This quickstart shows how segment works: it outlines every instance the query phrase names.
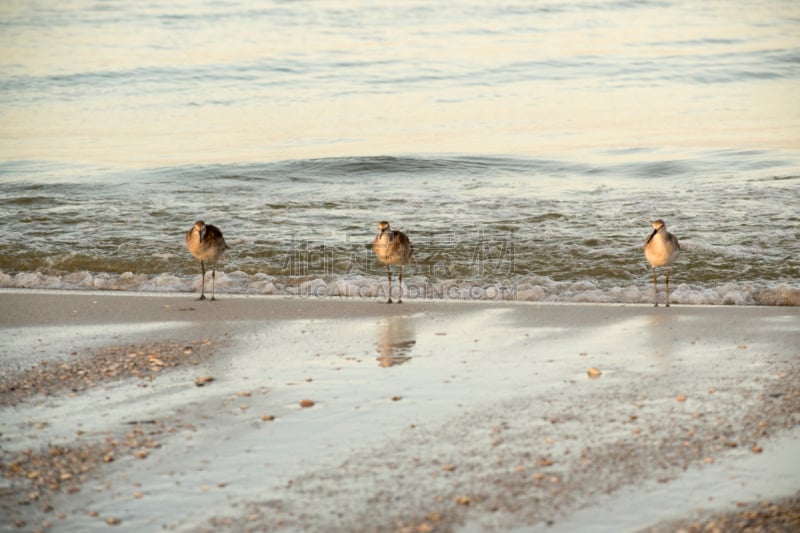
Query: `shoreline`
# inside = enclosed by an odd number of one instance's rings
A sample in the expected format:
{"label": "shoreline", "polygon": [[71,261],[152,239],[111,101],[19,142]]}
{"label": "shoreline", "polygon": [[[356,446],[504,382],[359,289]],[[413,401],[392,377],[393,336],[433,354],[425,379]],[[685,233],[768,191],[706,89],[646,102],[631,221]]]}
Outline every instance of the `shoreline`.
{"label": "shoreline", "polygon": [[[623,283],[594,283],[589,281],[561,280],[546,276],[519,276],[498,281],[465,279],[457,280],[435,279],[419,274],[427,268],[420,263],[418,275],[405,275],[403,297],[408,301],[450,301],[615,304],[653,304],[652,286],[647,275],[640,276]],[[374,273],[365,276],[343,277],[320,272],[300,276],[272,275],[261,273],[249,274],[239,270],[217,271],[217,284],[223,297],[237,296],[301,298],[308,299],[354,300],[387,299],[385,279]],[[37,272],[21,272],[11,275],[0,270],[0,290],[11,291],[73,292],[172,295],[200,293],[200,277],[196,274],[177,275],[170,271],[158,274],[108,273],[91,273],[87,271],[59,274],[44,274]],[[674,282],[670,300],[676,305],[800,306],[800,285],[784,280],[757,280],[748,282],[730,281],[712,284]],[[659,303],[664,304],[664,291],[659,293]]]}
{"label": "shoreline", "polygon": [[[118,520],[127,527],[178,530],[388,530],[473,531],[489,528],[536,530],[566,524],[586,527],[593,520],[580,512],[641,486],[676,504],[673,515],[646,499],[637,515],[613,517],[633,529],[690,516],[693,504],[676,497],[705,478],[738,476],[737,487],[716,497],[713,507],[736,509],[737,495],[760,495],[757,480],[736,469],[753,458],[779,460],[778,442],[797,447],[800,404],[798,307],[672,306],[506,302],[407,302],[398,306],[366,301],[223,295],[217,302],[199,302],[190,294],[3,291],[0,298],[4,382],[21,376],[30,382],[55,367],[83,380],[81,388],[60,377],[18,397],[1,406],[6,427],[2,434],[4,475],[10,466],[40,465],[37,475],[6,478],[0,497],[0,506],[13,522],[95,530]],[[757,500],[794,496],[786,487],[800,486],[800,471],[786,467],[783,491]],[[42,444],[58,446],[57,457],[69,457],[77,470],[61,470]],[[586,376],[590,367],[601,369],[599,379]]]}

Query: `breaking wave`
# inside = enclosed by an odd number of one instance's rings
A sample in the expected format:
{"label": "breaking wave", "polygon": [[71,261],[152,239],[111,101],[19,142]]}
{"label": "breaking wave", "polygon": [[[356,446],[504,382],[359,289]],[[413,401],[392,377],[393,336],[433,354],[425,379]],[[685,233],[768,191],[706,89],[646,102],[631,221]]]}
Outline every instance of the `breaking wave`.
{"label": "breaking wave", "polygon": [[[632,284],[606,287],[587,281],[556,281],[544,276],[536,276],[507,283],[478,283],[465,280],[434,280],[413,276],[403,281],[403,298],[409,300],[503,301],[625,304],[651,304],[653,299],[652,287]],[[270,295],[297,298],[340,298],[385,299],[387,295],[387,283],[379,277],[357,276],[342,278],[298,277],[281,277],[262,273],[250,274],[240,271],[229,272],[217,272],[216,285],[217,294]],[[12,275],[0,271],[0,288],[74,290],[99,290],[168,293],[197,293],[200,288],[200,277],[162,273],[157,275],[126,273],[121,274],[78,272],[63,274],[48,274],[29,272]],[[771,285],[746,283],[742,284],[729,283],[714,287],[682,283],[671,287],[671,302],[675,304],[694,305],[739,305],[800,306],[800,286],[783,283]],[[664,301],[663,286],[659,285],[660,303]],[[397,295],[397,285],[395,280],[393,294]]]}

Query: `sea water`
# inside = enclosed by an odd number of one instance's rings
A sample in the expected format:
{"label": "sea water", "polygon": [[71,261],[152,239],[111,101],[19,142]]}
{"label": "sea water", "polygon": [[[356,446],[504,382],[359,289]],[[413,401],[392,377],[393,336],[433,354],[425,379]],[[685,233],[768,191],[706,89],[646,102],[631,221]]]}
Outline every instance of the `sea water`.
{"label": "sea water", "polygon": [[290,297],[385,298],[387,273],[369,248],[381,219],[408,234],[414,245],[413,262],[404,269],[405,298],[652,303],[652,273],[641,250],[654,218],[662,218],[683,249],[671,272],[672,301],[685,304],[800,305],[800,3],[770,0],[745,7],[738,1],[532,1],[376,2],[358,1],[168,2],[8,0],[0,6],[0,287],[12,288],[186,292],[199,290],[199,263],[185,250],[184,234],[198,218],[221,228],[230,247],[229,258],[217,266],[217,293],[270,294]]}

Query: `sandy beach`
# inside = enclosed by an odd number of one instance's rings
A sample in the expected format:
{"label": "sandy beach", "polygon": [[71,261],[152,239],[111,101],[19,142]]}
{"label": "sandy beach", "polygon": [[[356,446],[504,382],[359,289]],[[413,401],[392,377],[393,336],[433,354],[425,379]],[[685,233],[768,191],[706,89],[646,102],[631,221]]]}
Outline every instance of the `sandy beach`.
{"label": "sandy beach", "polygon": [[0,292],[1,524],[2,531],[163,531],[671,531],[697,524],[765,524],[773,531],[797,529],[800,478],[800,308],[795,307],[602,305],[419,301],[389,306],[373,300],[222,296],[216,302],[198,302],[192,294],[159,295],[120,293],[9,290]]}

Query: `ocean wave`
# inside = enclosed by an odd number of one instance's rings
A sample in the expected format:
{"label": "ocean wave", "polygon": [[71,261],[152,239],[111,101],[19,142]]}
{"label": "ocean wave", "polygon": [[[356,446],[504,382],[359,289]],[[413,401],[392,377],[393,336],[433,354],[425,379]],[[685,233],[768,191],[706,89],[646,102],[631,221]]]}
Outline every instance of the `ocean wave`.
{"label": "ocean wave", "polygon": [[[403,281],[403,298],[409,300],[510,301],[582,303],[650,304],[653,298],[652,287],[632,284],[605,286],[589,281],[557,281],[545,276],[535,276],[511,282],[478,282],[467,280],[436,280],[413,275]],[[262,273],[250,274],[240,271],[216,273],[216,294],[274,295],[290,297],[384,299],[387,295],[387,284],[380,276],[320,277],[281,277]],[[0,270],[0,288],[72,290],[95,290],[174,293],[197,293],[200,289],[200,276],[177,275],[173,273],[147,274],[125,273],[117,274],[82,271],[65,274],[48,274],[40,272],[23,272],[11,275]],[[712,286],[682,283],[671,288],[671,303],[687,305],[735,305],[800,306],[800,286],[788,284],[730,283]],[[663,304],[663,286],[659,286],[659,295]],[[397,295],[397,282],[395,278],[393,295]]]}

